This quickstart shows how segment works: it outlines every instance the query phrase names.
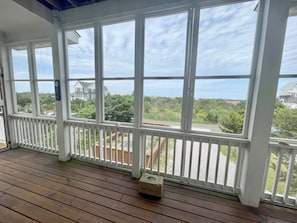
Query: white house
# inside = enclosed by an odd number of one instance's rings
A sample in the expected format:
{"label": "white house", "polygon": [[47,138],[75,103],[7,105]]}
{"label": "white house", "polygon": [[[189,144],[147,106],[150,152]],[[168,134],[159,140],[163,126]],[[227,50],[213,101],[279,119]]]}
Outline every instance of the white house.
{"label": "white house", "polygon": [[284,86],[283,86],[279,95],[279,100],[283,102],[283,103],[289,107],[294,108],[296,108],[297,106],[297,81],[293,82],[290,82]]}
{"label": "white house", "polygon": [[72,99],[78,99],[85,100],[94,99],[96,95],[95,88],[95,82],[93,81],[77,81],[74,86],[74,93],[71,95]]}

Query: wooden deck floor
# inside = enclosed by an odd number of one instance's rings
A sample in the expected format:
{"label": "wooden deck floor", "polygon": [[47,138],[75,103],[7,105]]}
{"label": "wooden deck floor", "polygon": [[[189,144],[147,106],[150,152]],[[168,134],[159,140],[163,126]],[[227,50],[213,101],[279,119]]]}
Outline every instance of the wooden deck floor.
{"label": "wooden deck floor", "polygon": [[51,223],[72,222],[96,223],[101,222],[156,222],[160,223],[191,222],[225,222],[229,223],[256,222],[297,222],[297,211],[266,204],[263,204],[257,209],[244,206],[234,199],[228,199],[186,189],[171,183],[165,183],[164,196],[161,200],[150,200],[142,197],[137,193],[138,181],[131,178],[130,174],[75,161],[64,163],[56,161],[58,157],[23,149],[18,149],[0,153],[0,222],[8,223],[13,222],[47,222]]}

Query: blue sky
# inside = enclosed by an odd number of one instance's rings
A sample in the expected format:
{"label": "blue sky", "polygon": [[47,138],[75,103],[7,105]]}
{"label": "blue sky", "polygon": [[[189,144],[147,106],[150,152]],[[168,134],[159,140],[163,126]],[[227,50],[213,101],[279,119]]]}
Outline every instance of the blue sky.
{"label": "blue sky", "polygon": [[[250,73],[257,14],[254,10],[256,1],[247,2],[209,8],[201,10],[200,19],[196,76],[227,75],[246,75]],[[177,14],[159,17],[147,18],[145,22],[145,48],[144,77],[169,76],[177,76],[182,77],[184,73],[185,60],[187,12],[182,12]],[[103,26],[103,61],[104,77],[134,77],[134,69],[135,21],[129,21],[121,23]],[[70,78],[94,78],[95,73],[94,62],[94,29],[77,30],[81,36],[79,44],[68,45],[69,67]],[[246,79],[229,81],[231,80],[196,80],[195,98],[211,98],[246,99],[249,81]],[[297,16],[289,17],[281,73],[297,73]],[[183,80],[166,81],[156,80],[144,80],[144,95],[182,97]],[[50,77],[52,72],[50,56],[48,52],[40,50],[37,54],[38,61],[37,72],[40,78]],[[134,91],[132,81],[105,81],[104,84],[111,93],[130,94]],[[20,62],[19,70],[14,73],[21,76],[26,75],[28,68]],[[26,58],[20,51],[16,51],[16,61]],[[43,91],[48,91],[47,87],[43,86]]]}

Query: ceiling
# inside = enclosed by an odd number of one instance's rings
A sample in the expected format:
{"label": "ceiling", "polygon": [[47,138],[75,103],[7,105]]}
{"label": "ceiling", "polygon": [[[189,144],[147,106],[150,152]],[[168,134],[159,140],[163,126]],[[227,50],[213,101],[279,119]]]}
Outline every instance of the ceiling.
{"label": "ceiling", "polygon": [[95,3],[103,1],[106,1],[104,0],[36,0],[51,10],[56,10],[61,11],[69,9],[78,7]]}
{"label": "ceiling", "polygon": [[[4,36],[5,42],[21,41],[21,40],[33,38],[42,38],[51,34],[52,23],[44,18],[45,17],[40,16],[22,5],[13,0],[0,0],[0,31]],[[39,11],[43,11],[39,8],[38,9]]]}

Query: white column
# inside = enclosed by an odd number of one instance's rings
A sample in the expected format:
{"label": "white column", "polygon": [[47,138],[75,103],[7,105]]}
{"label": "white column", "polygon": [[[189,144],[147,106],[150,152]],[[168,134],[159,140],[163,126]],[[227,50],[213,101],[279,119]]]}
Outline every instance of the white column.
{"label": "white column", "polygon": [[142,143],[144,136],[140,133],[138,129],[141,125],[143,120],[143,75],[144,53],[144,17],[141,15],[137,15],[135,23],[135,70],[134,93],[134,127],[136,128],[133,132],[133,160],[132,177],[139,178],[141,174],[140,171],[142,166],[144,167],[143,153],[145,153],[145,145]]}
{"label": "white column", "polygon": [[254,89],[248,136],[250,143],[250,148],[246,150],[243,165],[240,186],[241,190],[240,195],[240,199],[243,204],[255,207],[258,207],[260,201],[264,179],[265,164],[268,157],[268,148],[274,109],[274,105],[276,96],[282,53],[290,0],[262,0],[260,3],[259,15],[262,22],[259,27],[261,32],[259,46],[256,50],[258,55]]}
{"label": "white column", "polygon": [[60,88],[61,100],[59,101],[56,100],[56,109],[57,131],[57,141],[59,149],[59,161],[66,161],[71,158],[70,153],[70,142],[69,127],[65,126],[64,122],[67,118],[68,114],[67,97],[67,87],[66,89],[67,82],[65,68],[65,58],[64,37],[63,32],[59,24],[56,23],[53,28],[52,43],[53,56],[54,72],[54,76],[55,80],[60,80]]}
{"label": "white column", "polygon": [[7,47],[5,45],[4,38],[4,34],[0,32],[0,65],[2,70],[3,78],[3,87],[4,85],[3,93],[4,91],[3,100],[4,100],[6,109],[3,111],[7,113],[3,115],[5,119],[6,117],[5,129],[6,127],[5,131],[8,143],[8,148],[16,148],[17,146],[15,143],[12,128],[12,124],[7,115],[8,114],[13,114],[14,112],[13,102],[13,98],[11,82],[11,74],[9,66],[9,55]]}

